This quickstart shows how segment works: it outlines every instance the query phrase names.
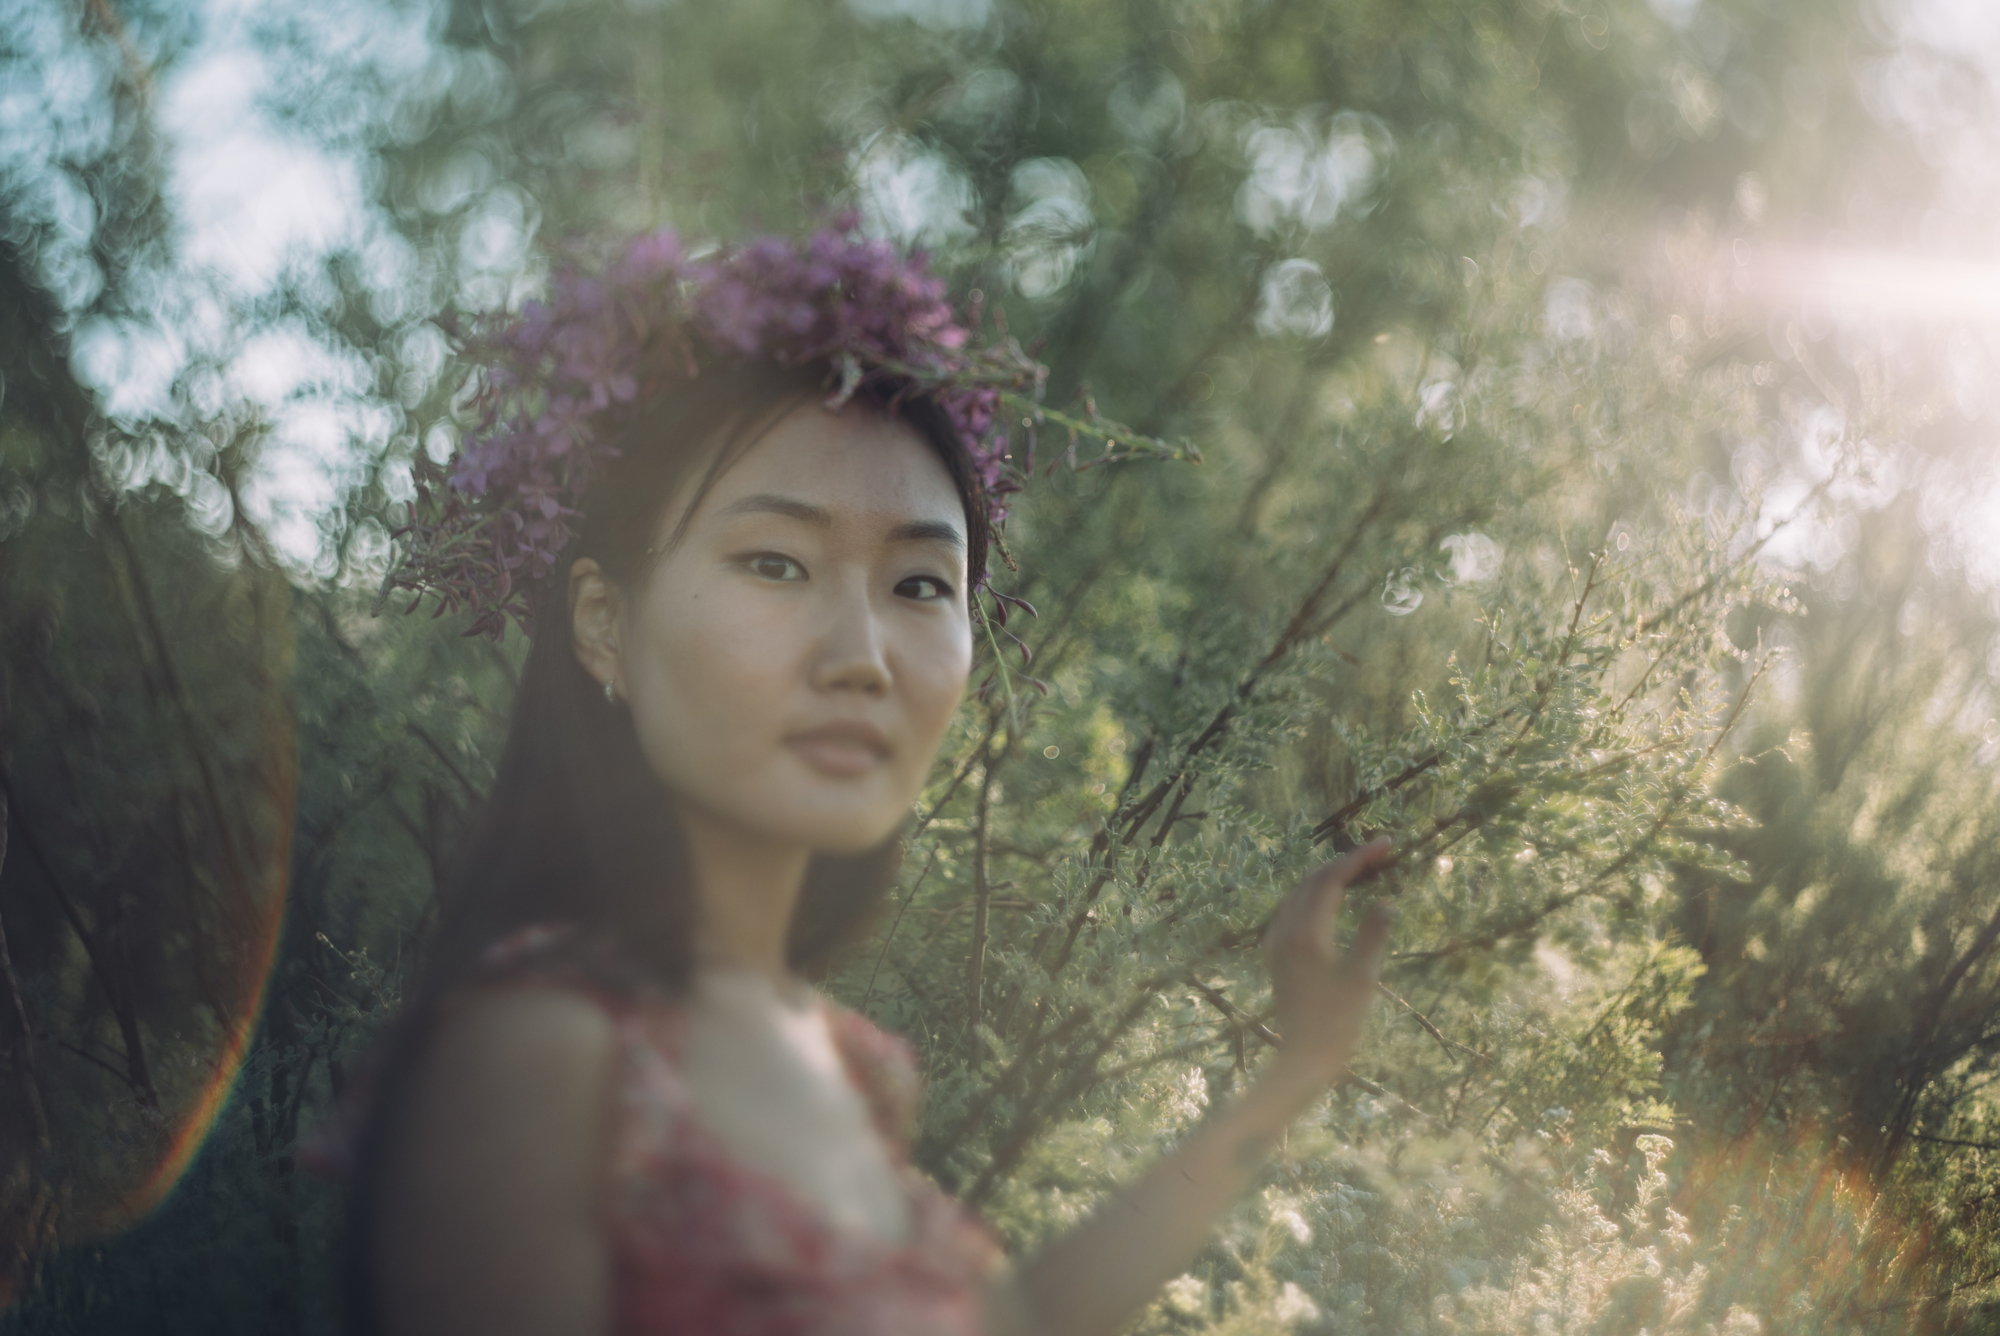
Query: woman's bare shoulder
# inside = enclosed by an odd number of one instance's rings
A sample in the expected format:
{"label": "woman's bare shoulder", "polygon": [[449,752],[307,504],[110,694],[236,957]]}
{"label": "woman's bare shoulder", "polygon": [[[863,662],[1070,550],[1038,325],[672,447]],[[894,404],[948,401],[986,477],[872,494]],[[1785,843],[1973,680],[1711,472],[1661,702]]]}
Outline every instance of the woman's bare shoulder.
{"label": "woman's bare shoulder", "polygon": [[380,1191],[374,1251],[378,1288],[390,1331],[517,1333],[596,1330],[602,1317],[607,1285],[601,1209],[618,1038],[615,1019],[598,1003],[573,990],[538,984],[472,988],[443,1005],[394,1126]]}
{"label": "woman's bare shoulder", "polygon": [[616,1020],[588,996],[555,985],[482,986],[452,996],[444,1002],[418,1065],[395,1139],[402,1167],[414,1170],[411,1160],[440,1157],[489,1179],[498,1159],[527,1174],[544,1162],[571,1160],[601,1142],[617,1044]]}
{"label": "woman's bare shoulder", "polygon": [[574,1077],[600,1074],[612,1060],[617,1040],[615,1019],[603,1004],[583,992],[551,983],[486,984],[456,993],[443,1002],[424,1058],[433,1084],[448,1084],[453,1076],[482,1087],[495,1083],[511,1086],[547,1075]]}

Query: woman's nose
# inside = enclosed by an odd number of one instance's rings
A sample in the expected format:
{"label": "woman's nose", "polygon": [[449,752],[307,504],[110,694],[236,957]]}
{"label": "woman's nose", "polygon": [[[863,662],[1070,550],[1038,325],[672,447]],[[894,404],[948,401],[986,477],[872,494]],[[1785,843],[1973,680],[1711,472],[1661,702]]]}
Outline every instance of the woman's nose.
{"label": "woman's nose", "polygon": [[814,669],[814,685],[823,690],[852,690],[870,696],[886,693],[892,681],[879,617],[865,587],[844,589],[830,606]]}

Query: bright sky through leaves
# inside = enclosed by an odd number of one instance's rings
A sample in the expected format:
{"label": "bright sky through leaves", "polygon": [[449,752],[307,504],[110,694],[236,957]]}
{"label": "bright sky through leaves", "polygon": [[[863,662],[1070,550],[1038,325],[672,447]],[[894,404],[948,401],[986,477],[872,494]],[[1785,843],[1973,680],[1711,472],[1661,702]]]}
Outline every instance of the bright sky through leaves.
{"label": "bright sky through leaves", "polygon": [[[434,41],[421,11],[359,0],[339,6],[211,0],[190,15],[188,45],[161,70],[153,93],[177,232],[172,268],[160,274],[154,318],[91,320],[77,332],[76,367],[114,417],[172,416],[174,383],[193,363],[219,358],[218,370],[192,378],[197,403],[239,402],[270,421],[269,437],[242,499],[292,563],[325,569],[322,526],[367,458],[388,451],[397,416],[380,403],[368,364],[329,336],[313,300],[333,298],[317,271],[332,254],[352,254],[385,308],[417,279],[408,245],[373,211],[369,121],[395,117],[396,105],[316,107],[319,92],[361,72],[419,105],[470,79]],[[1727,241],[1709,261],[1735,291],[1812,322],[1947,329],[1949,410],[1979,420],[2000,409],[2000,272],[1993,221],[2000,180],[2000,10],[1979,0],[1883,0],[1876,22],[1897,38],[1893,52],[1856,70],[1866,105],[1880,120],[1905,125],[1926,157],[1946,170],[1940,196],[1913,216],[1857,194],[1851,213],[1812,243],[1784,235]],[[1371,181],[1396,148],[1385,127],[1362,115],[1305,110],[1252,118],[1240,131],[1247,170],[1236,196],[1239,218],[1255,231],[1334,226],[1344,211],[1367,208]],[[40,93],[16,87],[8,101],[11,190],[24,193],[68,235],[80,235],[89,203],[33,161],[105,132],[88,118],[97,86],[117,73],[81,50],[54,57],[60,26],[31,25],[36,40],[51,49]],[[892,132],[856,144],[851,163],[865,222],[878,233],[938,250],[971,240],[972,185],[958,165]],[[1092,247],[1091,190],[1074,164],[1052,159],[1015,168],[1002,247],[1022,295],[1041,299],[1062,290]],[[538,281],[527,267],[537,210],[474,153],[434,184],[440,213],[476,200],[459,225],[460,301],[487,305]],[[1270,269],[1257,327],[1268,335],[1318,337],[1338,318],[1334,292],[1316,265],[1299,259]],[[2000,580],[2000,545],[1979,535],[2000,528],[2000,478],[1957,479],[1948,530],[1972,564]],[[863,22],[908,17],[943,32],[976,29],[992,19],[985,0],[854,0]],[[1172,133],[1188,112],[1172,80],[1117,89],[1113,109],[1138,137]],[[1560,177],[1528,176],[1514,205],[1524,223],[1557,224],[1568,185]],[[43,260],[56,291],[78,306],[95,293],[89,263],[52,246]],[[282,65],[290,51],[267,40],[283,28],[303,28],[326,67],[318,79]],[[1549,319],[1568,329],[1589,313],[1554,275]],[[1795,114],[1810,114],[1812,71],[1794,71],[1779,93]],[[1703,22],[1699,3],[1654,2],[1655,11],[1683,28]],[[300,309],[271,318],[256,313],[283,290]],[[1758,182],[1739,190],[1739,213],[1757,211]],[[56,117],[24,135],[27,116]]]}

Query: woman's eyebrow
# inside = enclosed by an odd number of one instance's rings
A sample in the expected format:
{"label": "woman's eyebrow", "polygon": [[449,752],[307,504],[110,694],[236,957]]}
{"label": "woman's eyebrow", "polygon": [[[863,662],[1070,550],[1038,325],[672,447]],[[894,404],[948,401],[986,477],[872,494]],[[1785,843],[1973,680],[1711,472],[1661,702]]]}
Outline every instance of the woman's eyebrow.
{"label": "woman's eyebrow", "polygon": [[[832,528],[835,518],[829,510],[794,498],[765,493],[746,496],[729,504],[719,512],[724,517],[744,514],[765,513],[779,515],[821,528]],[[889,533],[891,541],[935,541],[944,543],[963,553],[966,545],[964,537],[956,526],[943,521],[908,521],[895,526]]]}
{"label": "woman's eyebrow", "polygon": [[933,521],[914,521],[898,525],[890,533],[891,541],[936,541],[944,543],[961,553],[965,551],[965,540],[957,528],[949,523]]}
{"label": "woman's eyebrow", "polygon": [[780,515],[822,528],[832,527],[834,521],[831,512],[806,502],[774,494],[754,494],[735,501],[722,509],[721,516],[756,513],[768,513]]}

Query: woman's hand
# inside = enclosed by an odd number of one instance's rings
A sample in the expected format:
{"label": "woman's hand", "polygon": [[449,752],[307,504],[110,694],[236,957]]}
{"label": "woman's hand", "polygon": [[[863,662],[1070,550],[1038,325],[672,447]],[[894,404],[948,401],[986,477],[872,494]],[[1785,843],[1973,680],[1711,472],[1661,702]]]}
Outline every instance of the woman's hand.
{"label": "woman's hand", "polygon": [[1392,912],[1380,902],[1366,914],[1354,944],[1344,953],[1335,944],[1334,929],[1345,889],[1390,858],[1390,844],[1382,838],[1310,874],[1275,914],[1263,941],[1273,974],[1282,1046],[1254,1083],[1075,1230],[1052,1243],[989,1297],[988,1328],[998,1336],[1113,1336],[1168,1279],[1190,1265],[1215,1222],[1242,1191],[1291,1122],[1334,1081],[1359,1041],[1386,951]]}
{"label": "woman's hand", "polygon": [[1392,858],[1389,840],[1383,836],[1314,871],[1284,900],[1265,933],[1262,946],[1272,972],[1278,1031],[1284,1042],[1275,1066],[1316,1093],[1337,1078],[1359,1042],[1387,951],[1393,911],[1386,901],[1378,901],[1365,913],[1355,940],[1344,953],[1335,942],[1335,927],[1347,887]]}

